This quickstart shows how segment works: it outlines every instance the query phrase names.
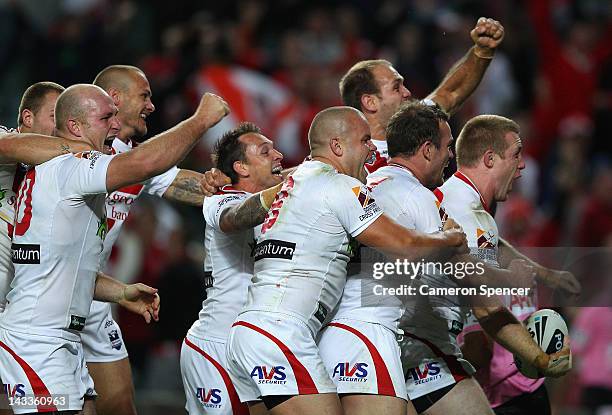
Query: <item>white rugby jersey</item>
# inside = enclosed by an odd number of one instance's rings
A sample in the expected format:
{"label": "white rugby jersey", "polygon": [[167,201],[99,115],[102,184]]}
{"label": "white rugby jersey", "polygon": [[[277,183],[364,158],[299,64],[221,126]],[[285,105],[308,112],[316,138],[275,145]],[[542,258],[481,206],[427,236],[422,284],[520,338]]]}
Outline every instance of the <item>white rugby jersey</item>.
{"label": "white rugby jersey", "polygon": [[[6,164],[0,164],[0,219],[11,225],[13,224],[14,213],[16,198],[16,189],[19,183],[15,183],[15,175],[19,165],[15,163],[8,163]],[[11,133],[17,133],[17,130],[5,127],[0,125],[0,136]]]}
{"label": "white rugby jersey", "polygon": [[18,332],[33,333],[79,341],[78,333],[84,326],[93,297],[96,274],[99,267],[104,238],[107,232],[106,214],[104,202],[106,190],[106,176],[108,165],[114,156],[92,151],[75,155],[71,154],[59,156],[33,168],[28,171],[19,189],[12,252],[15,274],[7,300],[5,312],[0,315],[0,325],[6,329]]}
{"label": "white rugby jersey", "polygon": [[339,173],[331,166],[319,161],[311,160],[303,162],[286,181],[274,202],[263,225],[254,253],[254,271],[253,284],[249,287],[247,301],[244,311],[259,310],[268,312],[289,314],[305,322],[315,336],[328,314],[337,304],[345,284],[347,263],[352,253],[350,246],[352,238],[356,237],[382,214],[382,209],[377,205],[368,188],[356,179]]}
{"label": "white rugby jersey", "polygon": [[[478,190],[469,177],[458,171],[439,188],[435,192],[437,198],[442,207],[463,229],[466,235],[471,255],[495,267],[499,267],[498,256],[499,233],[495,220],[489,212]],[[504,304],[520,319],[536,311],[536,296],[514,296],[500,296]],[[478,321],[470,314],[464,331],[481,330]]]}
{"label": "white rugby jersey", "polygon": [[[176,167],[172,167],[171,169],[157,176],[151,178],[142,183],[132,185],[124,187],[113,192],[107,196],[105,201],[108,227],[108,231],[104,242],[101,261],[101,270],[104,270],[111,254],[112,248],[116,241],[123,225],[135,200],[144,192],[152,195],[161,197],[172,183],[180,170]],[[119,138],[115,138],[112,144],[113,154],[120,154],[132,150],[133,144],[131,140],[126,143]],[[93,301],[91,307],[91,313],[108,313],[109,303],[97,301]]]}
{"label": "white rugby jersey", "polygon": [[230,185],[222,187],[216,195],[206,198],[203,205],[203,212],[206,223],[205,238],[205,250],[206,254],[204,266],[207,296],[202,305],[198,320],[192,326],[189,333],[203,339],[210,339],[222,341],[226,340],[232,325],[245,304],[247,296],[247,290],[253,276],[253,260],[252,253],[255,243],[254,234],[259,234],[261,226],[241,232],[229,233],[222,232],[220,228],[220,217],[225,210],[233,206],[238,205],[248,198],[252,194],[237,190]]}

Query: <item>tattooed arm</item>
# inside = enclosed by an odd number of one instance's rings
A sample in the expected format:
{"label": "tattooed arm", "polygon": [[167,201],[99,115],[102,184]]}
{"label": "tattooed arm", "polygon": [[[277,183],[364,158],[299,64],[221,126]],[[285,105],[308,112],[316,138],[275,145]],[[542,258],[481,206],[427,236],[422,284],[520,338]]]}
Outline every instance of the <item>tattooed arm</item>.
{"label": "tattooed arm", "polygon": [[91,146],[83,141],[72,140],[68,139],[28,133],[21,134],[17,133],[13,133],[0,136],[0,163],[12,163],[21,162],[30,165],[37,165],[63,154],[92,150]]}
{"label": "tattooed arm", "polygon": [[255,194],[244,200],[241,204],[230,207],[223,212],[220,219],[220,228],[225,233],[237,232],[251,228],[262,223],[265,219],[269,209],[276,195],[281,188],[283,183],[280,184]]}
{"label": "tattooed arm", "polygon": [[185,204],[196,206],[202,206],[204,198],[204,195],[200,186],[200,182],[204,175],[201,173],[189,170],[181,169],[172,183],[163,195],[163,197],[169,200]]}

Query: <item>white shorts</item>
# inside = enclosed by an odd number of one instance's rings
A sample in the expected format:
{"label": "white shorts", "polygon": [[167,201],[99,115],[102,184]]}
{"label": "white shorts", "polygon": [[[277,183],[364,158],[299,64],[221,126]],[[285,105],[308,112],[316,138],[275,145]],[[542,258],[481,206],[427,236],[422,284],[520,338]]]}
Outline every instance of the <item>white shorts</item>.
{"label": "white shorts", "polygon": [[184,341],[181,349],[180,364],[182,378],[186,396],[186,409],[189,414],[214,414],[219,415],[248,414],[248,408],[245,404],[241,403],[237,393],[226,370],[227,365],[226,352],[226,343],[201,339],[188,334]]}
{"label": "white shorts", "polygon": [[301,321],[285,314],[250,311],[239,315],[230,332],[227,345],[228,372],[242,402],[254,401],[266,396],[284,395],[288,396],[326,393],[336,393],[336,388],[329,376],[321,358],[313,336],[307,326]]}
{"label": "white shorts", "polygon": [[347,319],[332,320],[322,331],[318,343],[319,351],[330,376],[336,385],[339,394],[368,394],[394,396],[408,400],[400,356],[400,350],[395,333],[390,329],[379,324]]}
{"label": "white shorts", "polygon": [[[444,353],[437,345],[427,339],[405,332],[404,339],[401,343],[401,347],[404,358],[404,371],[406,375],[406,386],[409,398],[413,400],[427,394],[457,383],[463,379],[471,377],[475,370],[468,361],[459,356]],[[413,358],[405,358],[411,354],[411,350],[418,351],[418,362]]]}
{"label": "white shorts", "polygon": [[93,301],[90,309],[90,313],[88,317],[84,328],[80,335],[81,337],[86,362],[99,363],[113,362],[121,360],[128,357],[128,355],[119,325],[115,322],[112,315],[110,303]]}
{"label": "white shorts", "polygon": [[14,276],[14,266],[12,260],[12,253],[11,248],[12,240],[9,234],[8,225],[4,220],[0,219],[0,312],[4,311],[6,300],[6,296],[10,290],[10,285]]}
{"label": "white shorts", "polygon": [[[22,397],[28,399],[47,397],[44,401],[50,403],[57,411],[82,410],[85,396],[95,396],[94,383],[87,371],[80,342],[74,342],[59,338],[19,333],[0,328],[0,376],[5,384],[9,385],[7,390],[13,398]],[[42,406],[27,407],[21,406],[12,406],[13,412],[19,414],[44,411]],[[47,412],[52,409],[47,406]]]}

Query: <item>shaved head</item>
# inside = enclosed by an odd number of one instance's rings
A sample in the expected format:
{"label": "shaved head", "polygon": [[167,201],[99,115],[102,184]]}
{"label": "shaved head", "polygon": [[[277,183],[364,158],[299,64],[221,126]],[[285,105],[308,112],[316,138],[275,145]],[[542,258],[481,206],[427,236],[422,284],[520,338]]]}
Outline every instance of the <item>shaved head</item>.
{"label": "shaved head", "polygon": [[67,120],[74,119],[79,121],[85,123],[87,114],[92,110],[96,108],[97,102],[96,100],[105,96],[110,99],[104,90],[97,86],[89,84],[77,84],[68,88],[58,97],[55,108],[55,116],[56,130],[66,132]]}
{"label": "shaved head", "polygon": [[95,77],[93,84],[98,86],[108,92],[110,88],[114,88],[124,92],[128,90],[131,82],[133,81],[134,77],[140,76],[145,77],[144,71],[134,66],[126,65],[113,65],[105,68]]}
{"label": "shaved head", "polygon": [[356,121],[361,118],[365,121],[363,114],[359,111],[353,108],[346,106],[328,108],[318,113],[314,118],[310,127],[308,135],[309,144],[312,156],[317,156],[321,151],[325,152],[328,148],[330,139],[335,138],[342,138],[346,136],[352,125]]}

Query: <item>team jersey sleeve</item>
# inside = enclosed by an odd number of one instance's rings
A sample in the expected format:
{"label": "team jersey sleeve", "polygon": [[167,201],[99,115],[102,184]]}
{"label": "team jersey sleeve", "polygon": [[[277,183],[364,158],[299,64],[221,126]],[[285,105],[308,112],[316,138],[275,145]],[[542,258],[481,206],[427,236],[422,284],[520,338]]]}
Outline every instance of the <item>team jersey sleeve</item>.
{"label": "team jersey sleeve", "polygon": [[178,167],[174,166],[167,171],[159,175],[153,177],[144,182],[144,187],[143,191],[151,195],[162,197],[165,192],[175,179],[178,174],[180,170]]}
{"label": "team jersey sleeve", "polygon": [[203,213],[206,223],[214,229],[220,231],[220,220],[221,216],[226,209],[241,203],[249,196],[245,193],[232,193],[230,194],[214,195],[214,196],[205,198],[203,206]]}
{"label": "team jersey sleeve", "polygon": [[382,215],[383,211],[376,203],[372,193],[366,185],[351,177],[339,174],[333,179],[333,184],[326,193],[326,199],[327,205],[339,220],[343,227],[351,236],[356,237],[364,230],[374,222],[378,217]]}
{"label": "team jersey sleeve", "polygon": [[405,204],[406,208],[405,211],[411,216],[414,223],[414,229],[426,233],[431,233],[440,231],[443,225],[442,220],[443,211],[438,208],[435,197],[430,191],[424,188],[419,188],[409,194]]}
{"label": "team jersey sleeve", "polygon": [[100,152],[94,151],[79,153],[66,158],[58,167],[58,171],[57,175],[59,187],[64,195],[81,195],[102,194],[107,192],[106,183],[106,178],[108,167],[115,155],[106,155]]}

